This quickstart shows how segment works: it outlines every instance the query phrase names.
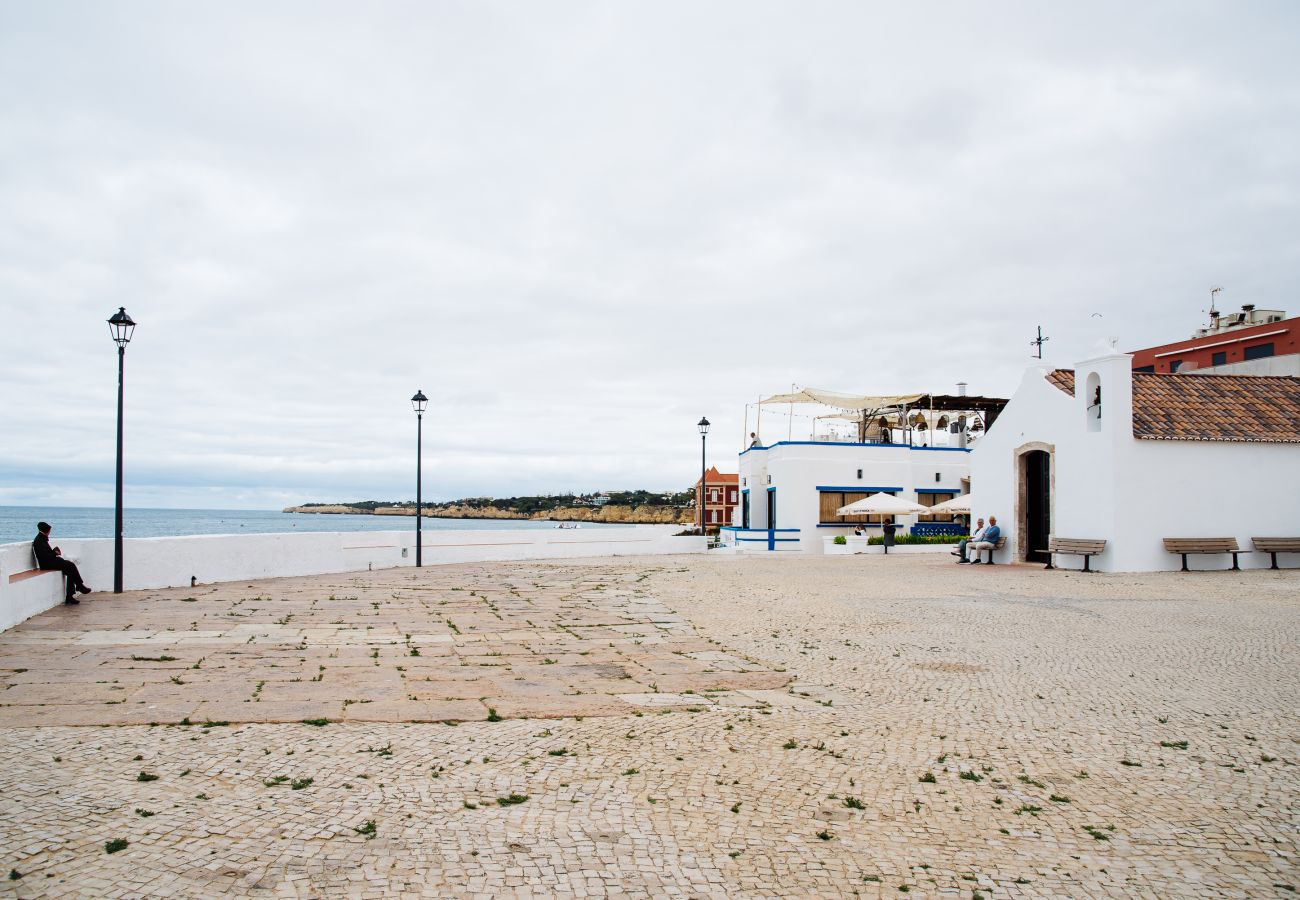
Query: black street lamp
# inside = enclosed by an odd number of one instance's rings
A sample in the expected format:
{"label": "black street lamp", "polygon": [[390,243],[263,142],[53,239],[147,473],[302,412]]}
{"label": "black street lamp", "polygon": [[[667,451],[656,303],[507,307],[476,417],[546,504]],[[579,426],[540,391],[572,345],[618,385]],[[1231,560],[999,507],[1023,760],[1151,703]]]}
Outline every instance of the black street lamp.
{"label": "black street lamp", "polygon": [[121,593],[123,589],[123,421],[124,395],[124,358],[126,346],[132,338],[136,324],[125,311],[124,307],[120,307],[118,312],[107,321],[110,326],[110,332],[118,348],[119,366],[118,379],[117,431],[114,566],[114,593]]}
{"label": "black street lamp", "polygon": [[705,447],[710,424],[706,417],[702,417],[698,424],[698,428],[702,438],[701,463],[700,498],[699,505],[700,533],[705,535],[705,515],[704,511],[706,496],[706,456]]}
{"label": "black street lamp", "polygon": [[427,405],[428,399],[420,389],[411,399],[412,406],[417,415],[417,497],[416,520],[416,567],[422,567],[422,421],[422,417]]}

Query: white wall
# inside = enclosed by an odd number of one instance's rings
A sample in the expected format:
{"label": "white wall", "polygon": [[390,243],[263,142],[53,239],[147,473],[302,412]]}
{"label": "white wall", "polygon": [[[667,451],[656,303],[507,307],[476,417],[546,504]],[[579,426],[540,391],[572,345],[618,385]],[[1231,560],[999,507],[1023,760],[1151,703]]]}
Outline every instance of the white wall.
{"label": "white wall", "polygon": [[1267,376],[1300,376],[1300,354],[1292,354],[1252,360],[1245,360],[1232,363],[1189,370],[1189,374],[1225,374]]}
{"label": "white wall", "polygon": [[[852,534],[855,524],[820,526],[820,502],[818,486],[870,492],[874,488],[901,488],[898,497],[915,501],[917,488],[948,490],[955,494],[962,493],[961,479],[969,473],[969,451],[962,449],[918,448],[902,444],[872,445],[825,442],[782,442],[763,448],[750,448],[740,455],[739,468],[743,489],[750,490],[751,506],[750,528],[766,529],[769,488],[776,488],[777,529],[799,528],[799,551],[822,554],[825,535]],[[915,516],[899,516],[896,520],[902,530],[917,521]],[[795,537],[788,533],[778,537]]]}
{"label": "white wall", "polygon": [[[1093,559],[1093,568],[1105,571],[1179,570],[1182,559],[1163,550],[1163,537],[1235,537],[1248,552],[1252,536],[1300,536],[1300,444],[1140,440],[1133,437],[1131,356],[1116,353],[1077,364],[1075,397],[1064,393],[1044,379],[1049,369],[1029,369],[1011,401],[971,455],[972,491],[977,503],[976,516],[996,515],[1009,542],[1002,555],[1011,560],[1024,558],[1020,521],[1016,520],[1016,497],[1020,485],[1016,452],[1035,442],[1049,445],[1053,453],[1052,532],[1059,537],[1107,539],[1106,551]],[[1104,391],[1099,431],[1088,429],[1088,375],[1098,373]],[[1231,566],[1230,556],[1190,557],[1190,568],[1222,569]],[[1239,559],[1244,568],[1269,566],[1269,556],[1244,552]],[[1082,568],[1081,557],[1058,555],[1059,567]],[[1297,564],[1284,556],[1283,565]]]}
{"label": "white wall", "polygon": [[[190,585],[191,575],[201,583],[359,571],[415,565],[414,531],[362,532],[195,536],[125,540],[123,557],[124,590]],[[705,540],[698,537],[675,537],[680,525],[642,525],[622,528],[437,531],[425,533],[422,540],[424,565],[470,562],[704,552]],[[57,573],[41,575],[10,584],[9,576],[33,568],[30,542],[0,545],[0,631],[62,602],[62,581]],[[76,561],[87,584],[96,591],[112,591],[114,541],[61,539],[57,542],[65,556]]]}

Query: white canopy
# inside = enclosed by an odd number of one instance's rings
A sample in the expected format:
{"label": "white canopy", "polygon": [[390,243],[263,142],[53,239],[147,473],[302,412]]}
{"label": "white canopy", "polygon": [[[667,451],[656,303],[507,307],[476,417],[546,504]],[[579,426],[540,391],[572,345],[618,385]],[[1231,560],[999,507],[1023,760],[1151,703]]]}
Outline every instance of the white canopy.
{"label": "white canopy", "polygon": [[972,507],[973,495],[968,493],[938,504],[929,508],[928,512],[936,514],[970,514]]}
{"label": "white canopy", "polygon": [[918,394],[883,396],[861,396],[806,387],[795,392],[775,395],[759,400],[760,404],[816,403],[841,409],[864,410],[873,410],[910,404],[921,398],[925,394]]}
{"label": "white canopy", "polygon": [[865,514],[898,515],[928,514],[932,512],[932,508],[905,500],[886,493],[877,493],[839,508],[836,512],[837,515],[861,515]]}

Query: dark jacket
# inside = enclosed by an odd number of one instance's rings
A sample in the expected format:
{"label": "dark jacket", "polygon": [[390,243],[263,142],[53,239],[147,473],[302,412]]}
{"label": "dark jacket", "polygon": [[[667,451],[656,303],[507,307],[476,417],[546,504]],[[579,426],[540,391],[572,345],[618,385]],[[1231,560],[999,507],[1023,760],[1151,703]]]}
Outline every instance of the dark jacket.
{"label": "dark jacket", "polygon": [[37,561],[38,569],[54,569],[59,568],[59,557],[54,554],[47,535],[39,533],[31,544]]}

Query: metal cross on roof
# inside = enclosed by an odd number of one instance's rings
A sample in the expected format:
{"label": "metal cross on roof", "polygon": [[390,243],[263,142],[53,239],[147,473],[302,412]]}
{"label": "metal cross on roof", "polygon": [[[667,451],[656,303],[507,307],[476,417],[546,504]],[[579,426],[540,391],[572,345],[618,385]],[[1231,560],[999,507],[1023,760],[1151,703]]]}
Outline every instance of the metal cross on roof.
{"label": "metal cross on roof", "polygon": [[1037,326],[1037,338],[1029,343],[1036,346],[1036,356],[1038,359],[1042,359],[1042,345],[1050,339],[1042,334],[1041,326]]}

